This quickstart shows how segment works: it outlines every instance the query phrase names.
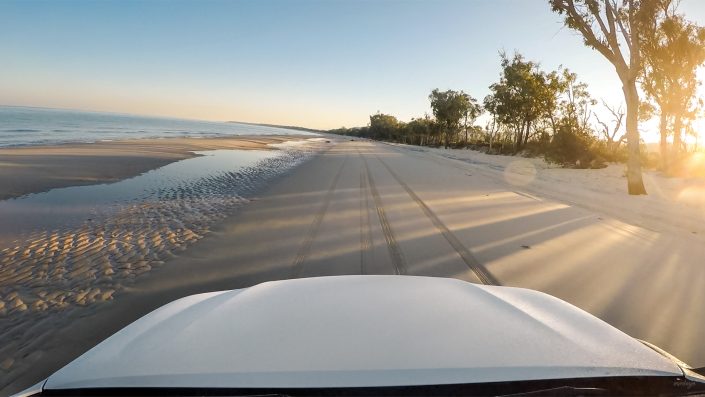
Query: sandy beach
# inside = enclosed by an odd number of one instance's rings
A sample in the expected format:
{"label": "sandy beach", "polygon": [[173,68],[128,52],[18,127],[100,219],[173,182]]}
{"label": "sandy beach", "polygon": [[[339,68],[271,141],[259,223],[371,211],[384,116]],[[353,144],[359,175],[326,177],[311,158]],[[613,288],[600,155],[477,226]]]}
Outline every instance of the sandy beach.
{"label": "sandy beach", "polygon": [[[696,367],[705,364],[705,349],[700,338],[705,331],[705,313],[696,306],[703,298],[705,271],[697,259],[705,256],[702,232],[691,221],[703,216],[699,202],[682,201],[684,190],[698,188],[700,181],[676,181],[647,172],[651,197],[626,197],[620,166],[599,170],[558,169],[537,160],[506,156],[490,156],[467,150],[441,150],[328,137],[302,145],[280,145],[281,154],[226,173],[216,173],[192,182],[169,185],[145,205],[125,206],[99,221],[31,238],[0,254],[0,312],[0,394],[9,394],[36,383],[139,317],[177,298],[202,292],[243,288],[270,280],[343,274],[398,274],[456,278],[472,282],[528,288],[549,293],[596,316],[632,336],[656,344]],[[671,216],[671,228],[662,227],[661,219],[639,217],[639,208],[651,208],[657,213]],[[200,156],[165,166],[186,164]]]}

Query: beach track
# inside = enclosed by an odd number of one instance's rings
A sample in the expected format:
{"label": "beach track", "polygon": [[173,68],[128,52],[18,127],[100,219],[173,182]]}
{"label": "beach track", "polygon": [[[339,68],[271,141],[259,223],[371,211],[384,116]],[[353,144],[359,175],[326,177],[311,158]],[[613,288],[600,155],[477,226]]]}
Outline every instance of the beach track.
{"label": "beach track", "polygon": [[99,310],[65,319],[44,340],[25,373],[13,376],[13,384],[0,391],[1,395],[40,380],[137,318],[177,298],[203,292],[243,288],[267,281],[292,278],[357,274],[394,274],[414,276],[452,277],[475,283],[531,288],[546,292],[581,307],[635,337],[655,343],[694,366],[705,366],[705,311],[693,304],[705,301],[705,271],[696,269],[691,259],[705,257],[702,246],[684,246],[674,250],[664,246],[664,236],[610,218],[587,209],[523,192],[522,187],[473,165],[400,146],[362,140],[332,138],[332,146],[278,179],[233,215],[222,220],[210,233],[164,264],[141,277],[110,301],[101,303]]}

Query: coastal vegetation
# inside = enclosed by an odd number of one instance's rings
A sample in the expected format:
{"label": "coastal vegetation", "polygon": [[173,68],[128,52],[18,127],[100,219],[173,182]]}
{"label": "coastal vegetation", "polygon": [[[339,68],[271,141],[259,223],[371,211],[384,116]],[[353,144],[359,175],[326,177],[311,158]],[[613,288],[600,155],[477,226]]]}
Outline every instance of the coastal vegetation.
{"label": "coastal vegetation", "polygon": [[[543,70],[540,64],[527,59],[518,52],[511,55],[500,51],[500,79],[489,85],[489,93],[480,104],[473,96],[461,90],[433,90],[428,96],[432,113],[404,122],[390,114],[378,113],[371,115],[369,124],[363,127],[335,129],[329,132],[415,145],[451,148],[472,148],[495,154],[542,156],[547,161],[574,168],[602,168],[609,162],[625,162],[628,194],[647,194],[642,179],[642,166],[657,167],[668,175],[680,175],[697,145],[687,145],[687,136],[698,137],[692,122],[703,114],[703,100],[697,98],[697,71],[705,62],[705,29],[687,20],[677,12],[677,2],[670,0],[549,0],[550,9],[564,17],[565,26],[581,34],[585,45],[593,49],[613,65],[622,85],[625,107],[610,105],[591,96],[588,85],[566,67],[561,66],[556,70]],[[639,123],[659,117],[660,150],[657,157],[647,151],[640,136]],[[477,120],[484,113],[485,125],[477,125]]]}

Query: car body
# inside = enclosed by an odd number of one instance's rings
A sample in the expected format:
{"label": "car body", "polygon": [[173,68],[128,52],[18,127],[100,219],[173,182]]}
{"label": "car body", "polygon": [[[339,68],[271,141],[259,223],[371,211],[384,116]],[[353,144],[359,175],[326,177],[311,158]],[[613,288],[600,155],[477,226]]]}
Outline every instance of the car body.
{"label": "car body", "polygon": [[680,396],[705,389],[705,380],[679,362],[568,303],[544,293],[520,288],[479,285],[453,279],[405,276],[337,276],[266,282],[246,289],[206,293],[182,298],[158,309],[127,326],[52,375],[24,395],[125,394],[164,394],[293,395],[380,395],[506,394],[540,390],[579,391],[583,390],[638,391],[643,387]]}

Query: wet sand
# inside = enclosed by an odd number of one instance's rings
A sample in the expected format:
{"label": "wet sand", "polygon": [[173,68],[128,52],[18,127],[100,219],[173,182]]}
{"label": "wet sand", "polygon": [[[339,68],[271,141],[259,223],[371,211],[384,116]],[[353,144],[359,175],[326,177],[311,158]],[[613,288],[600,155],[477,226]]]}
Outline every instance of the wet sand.
{"label": "wet sand", "polygon": [[[0,390],[46,359],[47,342],[78,318],[94,315],[118,294],[129,290],[136,279],[162,266],[209,233],[212,227],[239,209],[267,181],[300,163],[328,143],[319,139],[303,145],[288,145],[292,141],[301,141],[301,137],[277,137],[149,140],[3,150],[3,156],[20,158],[17,167],[30,176],[33,162],[47,172],[35,178],[26,176],[22,188],[37,192],[54,187],[45,181],[55,175],[63,186],[73,184],[70,175],[76,162],[82,166],[81,184],[109,182],[118,175],[125,177],[147,171],[149,166],[184,160],[130,180],[151,176],[150,182],[163,169],[177,166],[181,172],[192,171],[211,156],[193,158],[192,149],[206,154],[211,149],[260,149],[258,153],[233,152],[233,158],[226,158],[226,168],[211,170],[194,178],[178,179],[176,183],[154,186],[151,195],[116,203],[104,214],[95,214],[85,220],[86,211],[81,211],[78,223],[51,229],[40,227],[30,234],[17,233],[18,240],[0,240]],[[73,197],[100,187],[82,186],[58,190],[73,190]],[[17,198],[11,202],[29,201],[36,196],[50,196],[58,191]],[[17,177],[5,168],[0,179]],[[4,235],[16,228],[0,225]],[[14,213],[0,214],[0,220]],[[236,158],[251,158],[243,163]],[[269,155],[261,149],[272,149]],[[63,161],[73,165],[64,168]]]}
{"label": "wet sand", "polygon": [[303,136],[245,136],[222,138],[186,138],[146,139],[50,146],[36,146],[9,148],[0,148],[0,200],[21,196],[27,194],[47,191],[53,188],[111,182],[125,179],[179,160],[195,156],[192,151],[224,149],[266,149],[268,144],[285,142],[290,140],[311,138],[311,135]]}

